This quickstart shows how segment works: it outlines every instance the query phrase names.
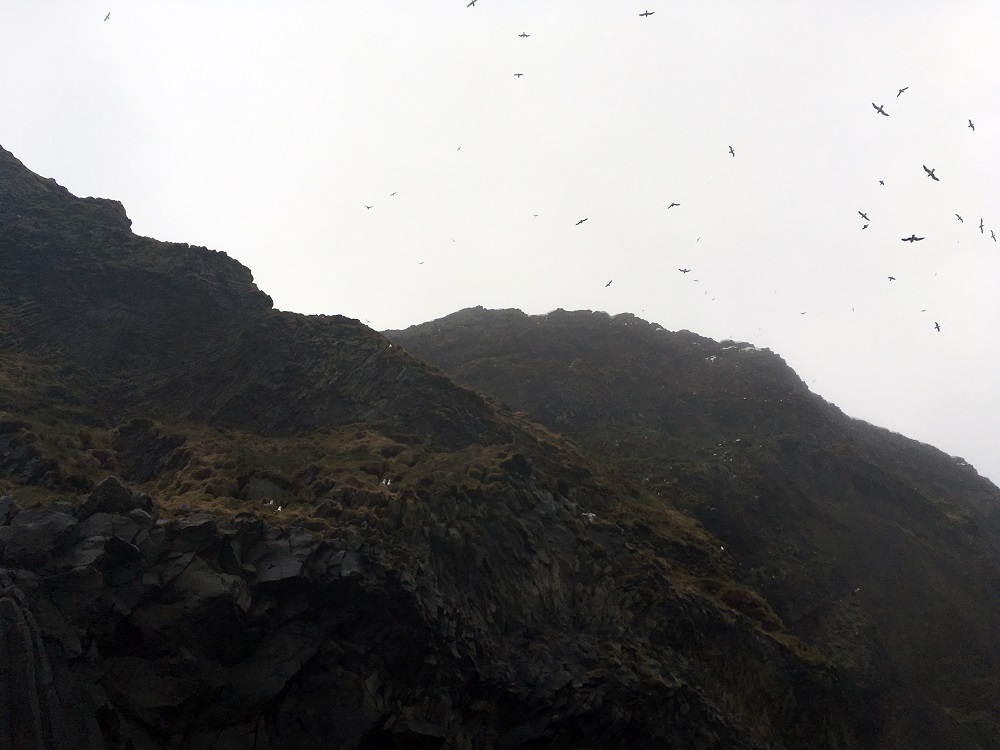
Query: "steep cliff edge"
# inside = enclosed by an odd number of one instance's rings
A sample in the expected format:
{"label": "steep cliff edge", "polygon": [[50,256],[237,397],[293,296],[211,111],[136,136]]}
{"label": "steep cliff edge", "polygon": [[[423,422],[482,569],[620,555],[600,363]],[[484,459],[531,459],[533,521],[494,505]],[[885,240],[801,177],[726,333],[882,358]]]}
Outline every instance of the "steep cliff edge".
{"label": "steep cliff edge", "polygon": [[1000,653],[995,636],[1000,628],[1000,491],[964,462],[938,450],[850,418],[812,393],[777,355],[744,342],[716,342],[685,331],[673,332],[629,315],[557,311],[539,316],[474,308],[388,335],[415,355],[443,368],[459,381],[493,394],[623,469],[631,479],[702,522],[725,546],[738,564],[739,579],[760,591],[791,631],[839,665],[884,671],[895,714],[880,741],[883,747],[996,747],[1000,718]]}
{"label": "steep cliff edge", "polygon": [[229,748],[654,748],[875,748],[888,718],[873,668],[839,665],[797,639],[753,588],[739,581],[733,557],[703,526],[561,436],[415,358],[354,320],[278,313],[242,266],[221,253],[134,236],[120,203],[75,197],[0,150],[0,496],[0,612],[4,692],[25,699],[3,707],[0,747]]}

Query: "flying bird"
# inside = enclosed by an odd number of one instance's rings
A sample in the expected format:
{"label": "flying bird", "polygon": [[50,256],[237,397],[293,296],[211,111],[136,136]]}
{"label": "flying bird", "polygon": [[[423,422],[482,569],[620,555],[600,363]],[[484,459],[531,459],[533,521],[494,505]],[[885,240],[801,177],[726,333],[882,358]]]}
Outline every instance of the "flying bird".
{"label": "flying bird", "polygon": [[995,235],[994,230],[991,229],[991,237],[995,243],[996,241],[997,243],[997,239]]}
{"label": "flying bird", "polygon": [[109,20],[110,16],[110,12],[108,12],[104,19],[104,21],[105,21]]}
{"label": "flying bird", "polygon": [[609,280],[605,286],[606,288],[610,286],[613,280]]}
{"label": "flying bird", "polygon": [[652,12],[647,10],[643,13],[639,13],[640,17],[647,17],[652,15],[656,12]]}
{"label": "flying bird", "polygon": [[864,230],[868,228],[869,224],[867,223],[863,225],[862,230]]}
{"label": "flying bird", "polygon": [[974,133],[975,129],[974,125],[971,120],[970,118],[968,121],[968,127],[973,130]]}
{"label": "flying bird", "polygon": [[524,32],[523,32],[518,35],[518,36],[523,38],[527,38],[531,36],[530,35]]}
{"label": "flying bird", "polygon": [[882,186],[884,186],[885,185],[884,180],[879,180],[879,184]]}
{"label": "flying bird", "polygon": [[395,196],[396,194],[396,192],[392,192],[391,194],[390,192],[390,197]]}
{"label": "flying bird", "polygon": [[982,217],[981,220],[979,227],[982,235],[983,232],[984,224]]}
{"label": "flying bird", "polygon": [[956,213],[955,215],[960,222],[964,223],[964,221],[962,217],[958,214]]}
{"label": "flying bird", "polygon": [[677,269],[683,274],[686,274],[690,272],[690,269],[686,268],[681,268]]}
{"label": "flying bird", "polygon": [[905,91],[909,88],[908,87],[904,87],[900,89],[899,89],[897,94],[897,98]]}
{"label": "flying bird", "polygon": [[373,205],[365,205],[366,209],[370,210],[371,209],[373,208]]}
{"label": "flying bird", "polygon": [[896,280],[894,276],[889,276],[887,277],[889,281],[894,281]]}
{"label": "flying bird", "polygon": [[866,221],[870,221],[869,217],[867,216],[865,212],[859,211],[858,210],[859,215]]}
{"label": "flying bird", "polygon": [[470,0],[470,1],[467,6],[468,7],[472,7],[476,5],[477,0]]}
{"label": "flying bird", "polygon": [[676,206],[680,206],[681,204],[674,202],[672,202],[667,208],[668,208],[668,210]]}
{"label": "flying bird", "polygon": [[883,115],[885,116],[889,116],[887,115],[889,114],[884,111],[884,105],[876,105],[873,101],[872,105],[874,109],[875,108],[878,113]]}
{"label": "flying bird", "polygon": [[521,77],[525,74],[519,72],[514,74],[515,77]]}
{"label": "flying bird", "polygon": [[938,322],[935,322],[934,325],[936,331],[939,332],[941,330]]}
{"label": "flying bird", "polygon": [[940,181],[934,173],[936,169],[930,169],[923,165],[922,166],[926,173],[930,177],[935,181]]}
{"label": "flying bird", "polygon": [[735,157],[735,153],[732,146],[729,146],[729,153],[734,157]]}
{"label": "flying bird", "polygon": [[919,241],[923,240],[925,238],[921,237],[916,237],[916,235],[915,234],[911,234],[911,236],[907,238],[902,238],[902,241],[912,242]]}
{"label": "flying bird", "polygon": [[588,220],[589,216],[588,218],[586,218],[580,219],[577,223],[576,221],[576,225],[579,225],[583,223]]}

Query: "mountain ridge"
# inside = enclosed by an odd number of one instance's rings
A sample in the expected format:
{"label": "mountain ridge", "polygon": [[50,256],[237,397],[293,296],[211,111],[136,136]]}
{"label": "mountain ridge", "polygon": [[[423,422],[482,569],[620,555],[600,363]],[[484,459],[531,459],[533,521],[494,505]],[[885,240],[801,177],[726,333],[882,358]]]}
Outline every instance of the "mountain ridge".
{"label": "mountain ridge", "polygon": [[[601,450],[559,433],[483,389],[472,388],[353,319],[277,312],[245,267],[221,252],[134,236],[118,202],[77,198],[0,150],[0,429],[0,617],[25,647],[0,657],[5,691],[38,699],[4,709],[7,723],[23,732],[7,745],[208,749],[277,747],[522,748],[555,747],[910,748],[894,661],[877,633],[858,638],[820,618],[845,645],[835,649],[803,625],[799,580],[770,590],[747,572],[720,525],[698,515],[726,462],[681,464],[681,476],[635,471],[655,466],[617,461],[609,442],[641,443],[641,403],[628,405],[619,438],[603,432]],[[930,740],[993,742],[967,708],[948,724],[934,713]],[[551,391],[561,409],[599,418],[600,399],[577,407],[567,393]],[[679,417],[720,406],[703,398],[680,403]],[[739,411],[721,410],[733,430],[742,423]],[[51,684],[32,679],[41,669],[57,676]],[[846,605],[836,615],[865,625]],[[678,478],[686,491],[661,495]]]}
{"label": "mountain ridge", "polygon": [[[970,716],[990,716],[1000,689],[992,676],[1000,658],[990,633],[1000,626],[994,599],[1000,577],[1000,490],[960,459],[848,416],[810,391],[779,356],[743,342],[715,342],[687,332],[671,332],[630,315],[557,311],[539,316],[472,308],[386,336],[467,384],[486,391],[593,450],[706,526],[734,556],[742,580],[758,590],[795,634],[830,658],[851,661],[885,657],[899,676],[894,693],[912,726],[903,735],[916,746],[945,741],[964,703]],[[977,643],[969,676],[956,673],[954,643]],[[873,629],[871,643],[853,637],[858,627]],[[996,726],[996,713],[984,726]]]}

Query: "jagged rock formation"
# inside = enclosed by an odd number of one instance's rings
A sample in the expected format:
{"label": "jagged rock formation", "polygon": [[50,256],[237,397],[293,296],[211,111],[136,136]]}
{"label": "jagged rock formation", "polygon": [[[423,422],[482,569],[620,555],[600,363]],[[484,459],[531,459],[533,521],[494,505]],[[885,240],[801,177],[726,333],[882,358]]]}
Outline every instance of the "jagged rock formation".
{"label": "jagged rock formation", "polygon": [[686,332],[672,332],[629,315],[558,311],[542,316],[477,308],[387,335],[421,358],[438,365],[462,382],[493,394],[616,463],[634,479],[700,521],[722,541],[739,565],[740,579],[759,590],[790,630],[840,666],[861,672],[861,681],[890,700],[894,718],[883,727],[880,747],[996,747],[1000,721],[1000,651],[995,636],[1000,627],[1000,491],[968,465],[937,450],[848,417],[812,393],[778,356],[745,343],[717,342]]}
{"label": "jagged rock formation", "polygon": [[[802,627],[808,592],[782,599],[744,570],[749,542],[733,554],[724,523],[715,535],[676,508],[698,512],[719,479],[690,464],[685,492],[663,492],[677,478],[646,456],[616,467],[492,397],[464,386],[352,319],[276,312],[244,267],[218,252],[134,236],[120,203],[75,197],[0,150],[0,497],[0,673],[5,695],[24,697],[0,711],[0,747],[260,750],[264,748],[908,748],[893,658],[870,613],[837,610],[864,634],[824,624],[847,644],[841,650]],[[784,555],[791,581],[813,574]],[[960,713],[969,730],[951,735],[964,743],[978,718]],[[795,456],[803,439],[795,432],[782,444]],[[589,426],[609,441],[613,432],[596,419]],[[620,434],[635,444],[641,421]],[[749,512],[733,501],[731,524]],[[973,538],[967,522],[956,538]]]}

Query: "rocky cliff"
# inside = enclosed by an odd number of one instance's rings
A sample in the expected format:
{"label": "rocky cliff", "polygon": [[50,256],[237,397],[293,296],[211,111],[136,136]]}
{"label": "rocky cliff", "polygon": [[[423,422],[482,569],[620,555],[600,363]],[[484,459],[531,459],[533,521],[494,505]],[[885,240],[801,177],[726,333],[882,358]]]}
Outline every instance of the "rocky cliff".
{"label": "rocky cliff", "polygon": [[447,370],[457,380],[493,394],[621,467],[631,478],[667,502],[699,519],[726,547],[738,565],[738,579],[759,591],[790,630],[833,662],[868,674],[894,708],[880,740],[882,747],[996,747],[1000,718],[1000,651],[994,636],[1000,629],[1000,491],[961,459],[847,416],[809,390],[778,355],[743,342],[716,342],[684,331],[674,332],[628,315],[557,311],[541,316],[476,308],[388,335],[412,353]]}
{"label": "rocky cliff", "polygon": [[[854,623],[865,633],[837,651],[802,627],[800,613],[747,572],[743,549],[732,550],[725,527],[692,517],[711,488],[665,493],[670,474],[644,474],[609,450],[589,449],[404,351],[398,344],[350,319],[275,312],[246,269],[222,253],[135,236],[120,203],[73,196],[0,149],[0,678],[8,700],[0,710],[0,747],[260,750],[264,748],[902,748],[898,661],[862,612]],[[962,705],[965,735],[978,730],[980,720]]]}

